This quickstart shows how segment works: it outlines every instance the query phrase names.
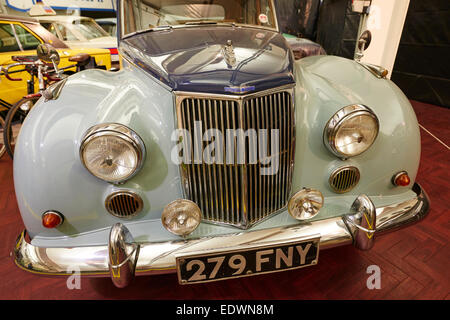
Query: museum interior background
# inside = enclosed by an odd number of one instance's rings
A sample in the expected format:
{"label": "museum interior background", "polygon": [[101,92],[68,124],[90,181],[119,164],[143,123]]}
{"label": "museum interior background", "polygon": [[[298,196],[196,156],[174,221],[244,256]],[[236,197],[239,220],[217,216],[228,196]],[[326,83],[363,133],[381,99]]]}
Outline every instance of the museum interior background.
{"label": "museum interior background", "polygon": [[[410,0],[409,6],[391,79],[402,89],[410,99],[450,108],[450,64],[449,59],[439,59],[435,57],[450,57],[450,0]],[[351,0],[276,0],[277,12],[282,23],[280,27],[283,32],[304,37],[317,42],[323,46],[328,54],[341,56],[349,58],[353,57],[359,22],[359,15],[351,10]],[[81,9],[81,15],[97,18],[115,17],[115,0],[107,1],[91,1],[90,8]],[[30,2],[26,0],[0,0],[0,13],[20,15],[26,15],[26,11],[18,10],[12,3]],[[56,2],[72,4],[67,0],[50,0],[46,3]],[[65,14],[68,10],[56,10],[58,14]]]}
{"label": "museum interior background", "polygon": [[[450,108],[450,59],[436,59],[436,57],[450,57],[450,0],[411,0],[409,6],[396,60],[391,78],[405,93],[411,99]],[[284,32],[302,36],[318,42],[323,46],[328,54],[342,56],[348,58],[353,58],[354,51],[359,22],[359,15],[351,11],[351,0],[308,0],[293,2],[289,0],[278,0],[278,14],[283,16],[285,22],[281,27]],[[295,12],[300,12],[297,18],[290,13]]]}

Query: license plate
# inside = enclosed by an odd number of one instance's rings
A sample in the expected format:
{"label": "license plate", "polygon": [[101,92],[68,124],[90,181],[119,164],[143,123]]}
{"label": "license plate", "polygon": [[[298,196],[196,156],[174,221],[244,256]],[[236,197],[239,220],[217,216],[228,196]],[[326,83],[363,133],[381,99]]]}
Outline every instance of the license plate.
{"label": "license plate", "polygon": [[180,284],[189,284],[222,280],[283,271],[296,269],[318,264],[319,242],[320,238],[315,238],[297,242],[293,242],[268,246],[259,247],[252,249],[241,249],[209,254],[178,256],[176,259],[178,277]]}

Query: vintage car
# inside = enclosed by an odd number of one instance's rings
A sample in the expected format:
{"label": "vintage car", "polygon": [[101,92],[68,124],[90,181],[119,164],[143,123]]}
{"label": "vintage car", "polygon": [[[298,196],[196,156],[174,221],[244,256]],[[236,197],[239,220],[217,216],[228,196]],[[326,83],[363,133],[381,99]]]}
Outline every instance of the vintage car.
{"label": "vintage car", "polygon": [[18,238],[14,251],[15,263],[23,270],[46,275],[67,275],[77,272],[84,276],[110,277],[117,287],[126,287],[135,276],[177,272],[180,284],[200,283],[300,268],[317,264],[320,250],[351,244],[362,250],[369,250],[378,236],[423,219],[429,211],[428,197],[416,182],[420,156],[420,135],[416,116],[407,97],[387,77],[386,69],[335,56],[315,55],[296,59],[285,37],[279,32],[273,0],[224,1],[174,0],[123,0],[119,2],[120,53],[124,60],[124,69],[116,73],[93,69],[72,75],[65,83],[50,89],[31,111],[23,126],[15,149],[14,178],[18,204],[26,229]]}
{"label": "vintage car", "polygon": [[[68,59],[82,53],[86,53],[92,56],[96,61],[97,65],[104,66],[108,71],[111,67],[111,59],[110,52],[105,49],[71,49],[57,38],[46,30],[34,19],[8,15],[0,15],[0,67],[5,67],[16,62],[12,60],[12,56],[23,56],[36,55],[36,49],[39,44],[45,43],[57,48],[61,60],[60,65],[61,69],[75,64]],[[15,78],[23,79],[20,81],[9,81],[4,76],[0,76],[0,112],[5,107],[9,107],[20,100],[23,96],[27,94],[27,81],[30,77],[26,71],[13,74]],[[11,68],[11,72],[25,69],[22,66]],[[75,72],[75,68],[67,70]],[[38,87],[38,83],[36,83],[36,92]]]}

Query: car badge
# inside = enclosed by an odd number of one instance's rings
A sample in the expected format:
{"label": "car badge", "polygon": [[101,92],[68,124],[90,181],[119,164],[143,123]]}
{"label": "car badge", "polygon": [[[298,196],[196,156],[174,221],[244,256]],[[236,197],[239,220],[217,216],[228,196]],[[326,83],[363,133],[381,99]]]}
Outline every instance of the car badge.
{"label": "car badge", "polygon": [[253,91],[255,91],[255,86],[231,86],[229,87],[225,87],[225,92],[237,94],[242,94],[247,93]]}
{"label": "car badge", "polygon": [[235,67],[237,60],[236,62],[236,58],[234,48],[231,40],[228,40],[226,45],[223,47],[222,51],[226,64],[227,62],[228,68],[232,68]]}

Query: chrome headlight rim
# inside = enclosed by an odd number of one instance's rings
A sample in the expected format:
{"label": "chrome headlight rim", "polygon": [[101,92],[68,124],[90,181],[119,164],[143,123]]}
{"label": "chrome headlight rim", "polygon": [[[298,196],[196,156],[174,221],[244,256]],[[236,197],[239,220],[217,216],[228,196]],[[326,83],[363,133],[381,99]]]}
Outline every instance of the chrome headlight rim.
{"label": "chrome headlight rim", "polygon": [[[323,139],[325,146],[335,155],[340,158],[344,160],[353,157],[357,156],[367,151],[375,142],[378,136],[380,127],[379,120],[373,110],[366,106],[361,104],[354,104],[345,107],[336,112],[333,116],[327,123],[324,130]],[[348,120],[361,115],[365,115],[370,117],[375,120],[376,126],[376,134],[374,139],[372,143],[364,150],[358,153],[352,154],[345,154],[339,151],[336,146],[335,141],[336,135],[343,124]]]}
{"label": "chrome headlight rim", "polygon": [[[117,123],[105,123],[96,125],[87,130],[83,136],[79,151],[79,156],[84,167],[94,176],[106,182],[114,184],[122,184],[131,179],[142,169],[146,155],[146,148],[144,142],[136,132],[124,125]],[[103,136],[113,136],[126,142],[132,145],[137,155],[137,165],[131,174],[119,180],[106,180],[97,176],[96,174],[91,171],[85,162],[83,155],[87,145],[93,140]]]}

